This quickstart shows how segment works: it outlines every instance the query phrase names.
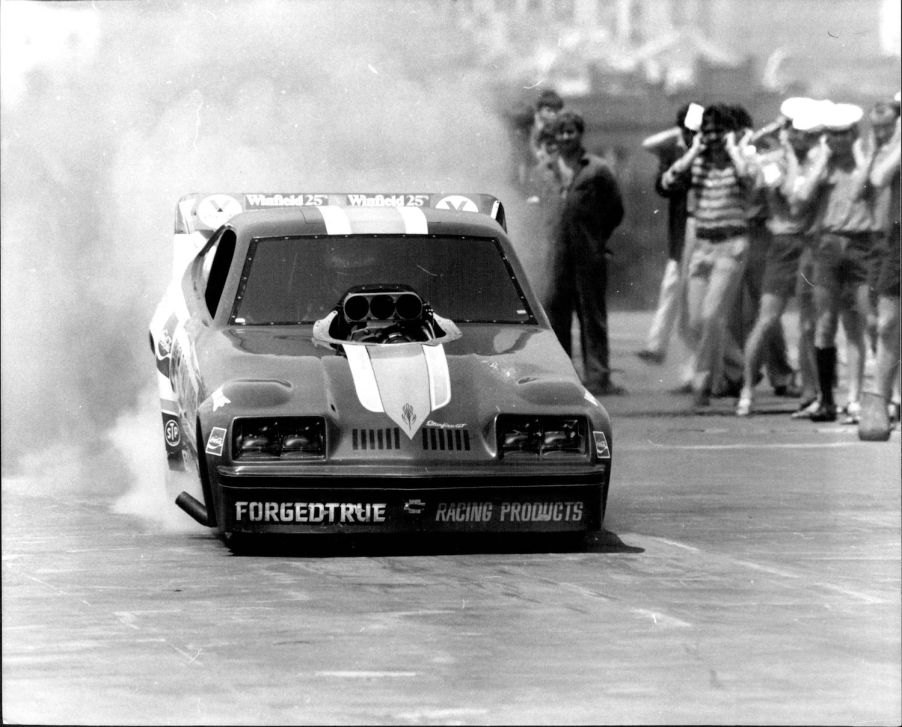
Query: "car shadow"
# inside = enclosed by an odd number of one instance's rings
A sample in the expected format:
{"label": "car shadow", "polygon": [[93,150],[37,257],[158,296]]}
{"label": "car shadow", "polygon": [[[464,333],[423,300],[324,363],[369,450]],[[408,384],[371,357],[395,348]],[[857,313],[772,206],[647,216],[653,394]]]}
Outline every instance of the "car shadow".
{"label": "car shadow", "polygon": [[429,533],[409,535],[382,534],[374,535],[349,534],[233,536],[226,541],[226,545],[233,556],[325,558],[344,557],[424,556],[474,554],[601,553],[642,553],[645,549],[626,544],[614,532],[602,530],[587,536],[583,534],[437,534]]}

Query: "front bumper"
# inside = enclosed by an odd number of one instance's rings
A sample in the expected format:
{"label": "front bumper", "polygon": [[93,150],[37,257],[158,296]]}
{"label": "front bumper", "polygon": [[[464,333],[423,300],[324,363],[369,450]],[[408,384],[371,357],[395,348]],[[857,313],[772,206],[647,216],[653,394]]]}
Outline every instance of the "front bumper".
{"label": "front bumper", "polygon": [[423,481],[387,481],[359,478],[346,481],[340,477],[329,483],[281,483],[264,479],[220,478],[217,520],[225,533],[441,533],[530,532],[545,533],[592,531],[600,529],[603,521],[608,485],[607,477],[596,477],[568,478],[569,482],[514,481],[510,478],[484,478],[479,481],[438,479]]}

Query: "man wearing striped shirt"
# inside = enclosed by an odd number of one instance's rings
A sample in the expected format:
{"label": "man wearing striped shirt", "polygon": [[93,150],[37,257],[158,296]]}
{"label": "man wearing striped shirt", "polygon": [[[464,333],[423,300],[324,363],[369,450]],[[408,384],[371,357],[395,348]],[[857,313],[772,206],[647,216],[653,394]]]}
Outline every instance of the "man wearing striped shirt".
{"label": "man wearing striped shirt", "polygon": [[692,378],[693,400],[696,407],[709,405],[712,387],[721,378],[728,314],[735,302],[747,261],[749,241],[747,211],[751,171],[735,138],[735,119],[728,106],[716,104],[705,109],[700,133],[696,135],[689,150],[668,169],[661,181],[663,189],[687,189],[694,199],[695,243],[688,264],[687,304],[688,316],[688,340],[695,353],[695,367]]}

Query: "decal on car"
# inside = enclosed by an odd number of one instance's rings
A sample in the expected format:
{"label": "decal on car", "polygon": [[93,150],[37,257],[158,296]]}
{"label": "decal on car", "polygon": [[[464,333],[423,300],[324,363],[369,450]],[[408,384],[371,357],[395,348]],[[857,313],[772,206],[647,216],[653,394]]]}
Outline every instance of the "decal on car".
{"label": "decal on car", "polygon": [[425,511],[426,503],[420,499],[412,499],[406,501],[403,507],[403,510],[408,513],[415,515],[420,515]]}
{"label": "decal on car", "polygon": [[358,398],[363,407],[374,413],[386,413],[411,440],[431,413],[448,404],[451,398],[450,379],[444,349],[442,345],[400,344],[389,346],[372,346],[344,344],[343,348],[346,354]]}
{"label": "decal on car", "polygon": [[213,427],[208,439],[205,451],[209,454],[221,456],[223,451],[227,430],[221,427]]}
{"label": "decal on car", "polygon": [[610,450],[604,432],[600,431],[593,431],[593,435],[596,447],[597,457],[601,459],[606,458],[610,459],[611,455]]}
{"label": "decal on car", "polygon": [[177,447],[180,443],[180,428],[177,420],[173,418],[167,418],[164,425],[164,432],[167,445],[171,447]]}
{"label": "decal on car", "polygon": [[306,502],[236,501],[234,515],[236,521],[262,522],[333,523],[381,523],[386,521],[387,503]]}
{"label": "decal on car", "polygon": [[475,212],[479,211],[478,205],[469,198],[461,195],[448,195],[439,200],[434,206],[438,209],[448,209],[460,211]]}
{"label": "decal on car", "polygon": [[584,514],[584,502],[578,501],[506,502],[499,503],[487,502],[441,502],[436,506],[435,522],[581,522]]}
{"label": "decal on car", "polygon": [[404,207],[408,206],[417,207],[422,207],[428,204],[429,198],[429,194],[347,194],[347,204],[352,207]]}

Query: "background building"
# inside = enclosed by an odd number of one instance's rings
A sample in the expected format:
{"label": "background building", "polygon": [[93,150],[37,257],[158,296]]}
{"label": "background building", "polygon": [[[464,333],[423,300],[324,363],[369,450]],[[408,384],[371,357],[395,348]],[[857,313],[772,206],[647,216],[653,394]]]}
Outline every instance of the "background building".
{"label": "background building", "polygon": [[738,103],[746,107],[759,126],[774,118],[784,97],[802,95],[856,103],[866,108],[878,100],[891,98],[900,86],[900,0],[669,0],[456,0],[449,5],[449,21],[474,42],[473,63],[491,73],[501,113],[531,105],[541,88],[552,87],[587,117],[587,145],[613,162],[626,197],[627,217],[611,242],[616,262],[612,279],[615,305],[650,307],[665,260],[663,238],[667,207],[651,188],[657,160],[639,148],[642,137],[672,124],[675,111],[684,101]]}

